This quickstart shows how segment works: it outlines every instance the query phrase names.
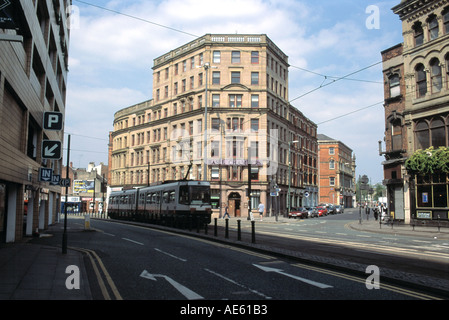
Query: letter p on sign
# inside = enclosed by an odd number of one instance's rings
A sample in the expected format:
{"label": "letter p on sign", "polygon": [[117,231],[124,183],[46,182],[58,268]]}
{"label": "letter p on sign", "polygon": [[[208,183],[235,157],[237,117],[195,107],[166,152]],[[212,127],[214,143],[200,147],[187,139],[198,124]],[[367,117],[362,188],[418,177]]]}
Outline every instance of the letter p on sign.
{"label": "letter p on sign", "polygon": [[63,130],[63,114],[58,112],[45,112],[44,115],[44,130],[59,131]]}

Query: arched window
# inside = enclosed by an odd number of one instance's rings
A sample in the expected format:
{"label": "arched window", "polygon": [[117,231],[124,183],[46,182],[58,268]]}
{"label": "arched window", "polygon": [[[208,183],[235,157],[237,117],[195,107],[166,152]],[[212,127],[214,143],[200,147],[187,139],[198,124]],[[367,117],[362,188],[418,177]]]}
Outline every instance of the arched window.
{"label": "arched window", "polygon": [[435,58],[430,61],[431,77],[432,93],[436,93],[441,91],[442,87],[442,75],[440,63],[438,59]]}
{"label": "arched window", "polygon": [[423,150],[429,148],[430,146],[429,128],[427,122],[423,121],[419,122],[415,125],[415,148]]}
{"label": "arched window", "polygon": [[446,75],[447,73],[446,78],[449,86],[449,54],[448,52],[445,56],[446,73]]}
{"label": "arched window", "polygon": [[402,124],[400,119],[397,119],[391,123],[392,128],[391,132],[392,136],[392,150],[402,150]]}
{"label": "arched window", "polygon": [[389,77],[390,94],[390,98],[392,98],[400,95],[400,80],[399,75],[396,74]]}
{"label": "arched window", "polygon": [[428,20],[429,28],[429,39],[432,40],[436,39],[438,37],[439,33],[439,27],[437,18],[435,15],[431,15]]}
{"label": "arched window", "polygon": [[432,121],[430,130],[431,132],[431,138],[432,144],[431,144],[433,147],[437,148],[441,146],[446,146],[445,124],[441,119],[440,119],[436,119]]}
{"label": "arched window", "polygon": [[424,36],[424,34],[421,22],[416,22],[412,28],[414,30],[414,34],[415,46],[418,46],[423,44]]}
{"label": "arched window", "polygon": [[427,91],[427,80],[424,65],[420,64],[418,64],[415,69],[416,73],[416,81],[417,93],[417,97],[423,97],[426,95]]}
{"label": "arched window", "polygon": [[443,17],[444,31],[445,34],[448,34],[449,32],[449,7],[446,7],[442,13]]}

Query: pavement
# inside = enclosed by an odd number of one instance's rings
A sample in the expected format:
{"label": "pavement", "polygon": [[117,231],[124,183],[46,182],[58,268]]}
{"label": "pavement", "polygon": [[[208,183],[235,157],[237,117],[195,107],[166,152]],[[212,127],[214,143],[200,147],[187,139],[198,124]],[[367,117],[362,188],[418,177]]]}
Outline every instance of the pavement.
{"label": "pavement", "polygon": [[[27,238],[20,242],[12,244],[0,244],[0,300],[93,300],[92,289],[94,284],[89,282],[87,268],[93,269],[89,261],[87,251],[68,248],[67,253],[63,255],[61,247],[54,247],[38,244],[33,244],[32,238]],[[360,231],[400,235],[413,235],[419,237],[429,237],[443,239],[449,239],[449,228],[417,227],[398,225],[381,224],[373,219],[369,221],[363,220],[349,223],[347,227]],[[289,219],[281,217],[264,217],[263,222],[256,218],[256,223],[288,223]],[[436,279],[425,280],[429,286],[435,283],[435,287],[445,288],[449,292],[449,282]],[[246,244],[251,247],[267,251],[279,251],[269,245]],[[61,229],[62,222],[49,228],[41,237],[50,236],[53,230]],[[286,256],[290,255],[298,257],[299,253],[291,252],[283,252]],[[226,224],[224,219],[219,219],[218,227]],[[246,219],[241,219],[242,226],[251,222]],[[85,232],[81,226],[79,230],[71,230],[71,232]],[[324,258],[320,258],[322,263],[329,263]],[[234,240],[222,240],[232,243],[238,243]],[[316,259],[316,257],[301,257],[305,258]],[[344,266],[350,269],[355,266]],[[209,229],[213,229],[213,221]],[[242,241],[237,244],[242,246]],[[232,217],[231,221],[237,219]],[[406,276],[408,282],[410,277]],[[423,281],[422,277],[418,281]]]}

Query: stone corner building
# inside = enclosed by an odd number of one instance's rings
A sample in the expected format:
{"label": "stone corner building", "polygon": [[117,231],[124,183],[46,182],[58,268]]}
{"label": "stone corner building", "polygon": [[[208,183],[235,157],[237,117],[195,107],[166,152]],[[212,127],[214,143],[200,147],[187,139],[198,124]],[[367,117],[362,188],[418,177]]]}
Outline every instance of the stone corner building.
{"label": "stone corner building", "polygon": [[45,229],[56,221],[61,199],[61,187],[51,185],[47,182],[39,182],[39,168],[51,169],[55,175],[61,174],[61,160],[44,160],[42,154],[42,144],[44,140],[63,142],[63,131],[46,131],[43,124],[44,112],[57,112],[65,116],[68,60],[69,32],[66,13],[71,1],[63,0],[16,0],[14,1],[1,1],[0,18],[0,242],[18,242],[25,236],[29,236],[38,229]]}
{"label": "stone corner building", "polygon": [[239,35],[217,35],[207,34],[154,59],[153,99],[118,111],[115,115],[110,151],[111,188],[128,188],[184,178],[211,181],[213,213],[215,217],[222,217],[226,205],[231,216],[245,218],[248,214],[248,186],[251,181],[251,208],[256,210],[260,202],[265,204],[265,214],[286,213],[287,199],[290,198],[292,206],[317,204],[318,195],[317,180],[318,166],[317,126],[289,103],[288,57],[264,34]]}
{"label": "stone corner building", "polygon": [[448,222],[448,182],[448,174],[420,175],[410,175],[405,168],[405,162],[416,150],[449,146],[449,1],[445,0],[423,1],[419,0],[404,0],[392,9],[402,21],[404,42],[382,52],[385,89],[385,151],[380,154],[385,155],[384,168],[384,183],[387,187],[388,205],[391,215],[397,220],[409,223],[436,224]]}

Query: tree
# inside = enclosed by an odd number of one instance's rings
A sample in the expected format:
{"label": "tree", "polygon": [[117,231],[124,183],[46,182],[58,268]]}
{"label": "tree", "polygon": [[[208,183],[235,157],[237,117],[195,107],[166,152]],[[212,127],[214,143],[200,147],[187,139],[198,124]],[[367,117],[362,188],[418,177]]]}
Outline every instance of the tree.
{"label": "tree", "polygon": [[413,175],[416,174],[425,174],[444,173],[449,174],[449,147],[440,147],[435,150],[433,146],[425,150],[418,150],[406,161],[405,166],[408,172]]}

